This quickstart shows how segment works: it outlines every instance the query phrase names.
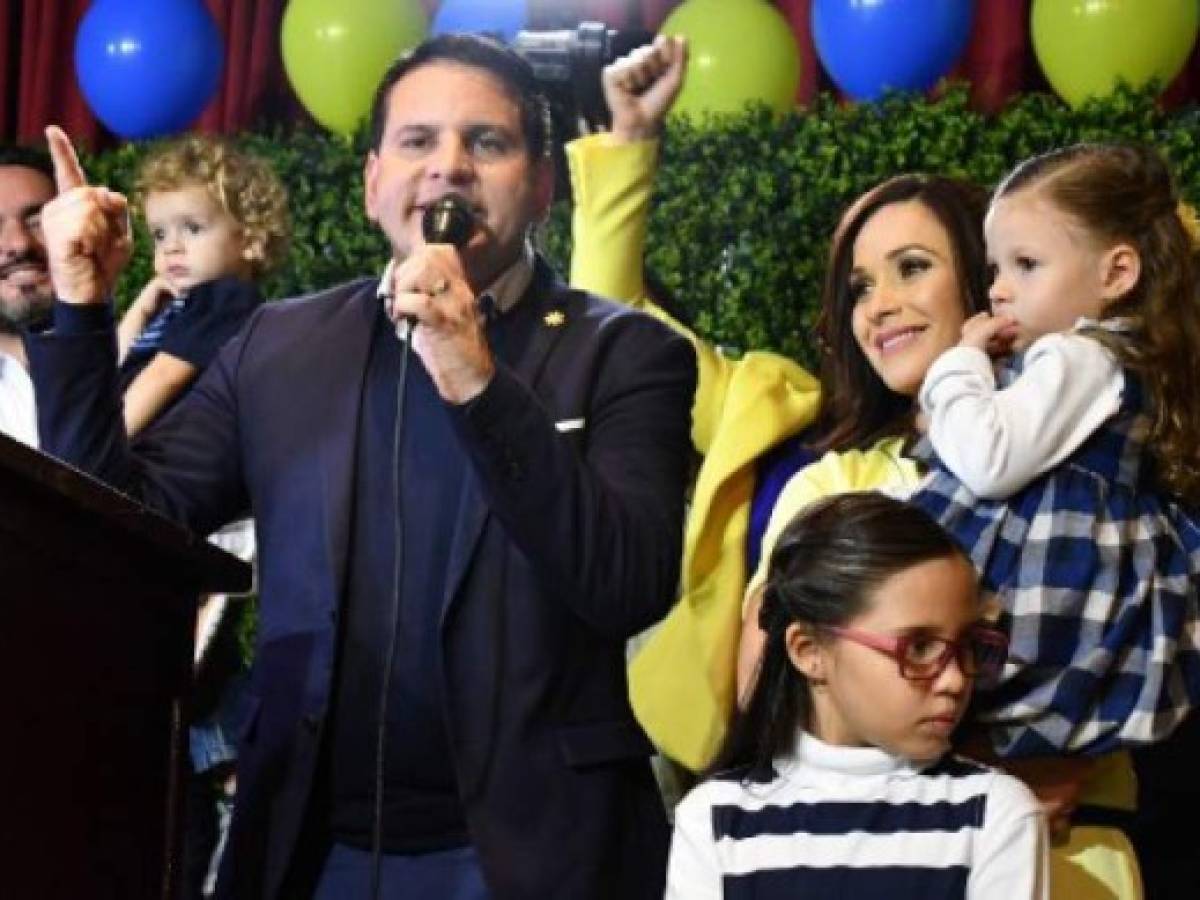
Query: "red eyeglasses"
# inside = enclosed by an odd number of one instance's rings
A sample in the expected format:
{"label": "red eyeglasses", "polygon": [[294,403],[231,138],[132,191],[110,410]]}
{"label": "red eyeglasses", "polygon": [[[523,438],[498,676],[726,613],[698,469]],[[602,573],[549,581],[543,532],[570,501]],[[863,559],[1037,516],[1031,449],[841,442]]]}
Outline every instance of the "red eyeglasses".
{"label": "red eyeglasses", "polygon": [[914,681],[930,681],[941,675],[952,658],[957,658],[961,670],[965,676],[978,679],[981,683],[990,684],[998,680],[1007,657],[1008,641],[1005,635],[996,629],[984,626],[973,626],[957,641],[917,633],[900,636],[890,636],[844,627],[826,627],[827,631],[837,636],[876,650],[894,659],[903,678]]}

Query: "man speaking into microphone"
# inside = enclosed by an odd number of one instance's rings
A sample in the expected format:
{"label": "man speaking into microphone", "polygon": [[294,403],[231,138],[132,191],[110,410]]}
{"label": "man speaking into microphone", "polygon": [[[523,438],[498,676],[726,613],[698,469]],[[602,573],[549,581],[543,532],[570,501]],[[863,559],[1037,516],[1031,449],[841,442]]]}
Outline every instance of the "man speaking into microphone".
{"label": "man speaking into microphone", "polygon": [[[525,900],[659,897],[663,888],[668,830],[646,758],[651,748],[632,717],[626,695],[623,642],[664,614],[676,589],[694,361],[689,345],[647,317],[564,286],[531,247],[530,233],[551,202],[553,177],[546,112],[529,67],[516,55],[488,39],[443,35],[417,47],[388,70],[375,97],[364,177],[366,213],[389,238],[393,255],[382,275],[260,309],[181,403],[130,448],[122,431],[108,298],[128,247],[122,197],[86,183],[65,137],[51,135],[60,195],[42,213],[56,294],[55,327],[30,347],[44,447],[205,533],[252,511],[260,543],[260,627],[239,761],[239,790],[218,893],[230,897],[357,897]],[[445,231],[441,203],[458,207]]]}

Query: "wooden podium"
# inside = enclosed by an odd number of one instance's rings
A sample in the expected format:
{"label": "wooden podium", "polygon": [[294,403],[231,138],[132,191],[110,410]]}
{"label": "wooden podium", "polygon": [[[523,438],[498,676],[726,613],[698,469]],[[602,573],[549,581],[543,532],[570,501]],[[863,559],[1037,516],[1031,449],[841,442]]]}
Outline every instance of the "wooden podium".
{"label": "wooden podium", "polygon": [[0,689],[3,693],[0,762],[0,896],[15,898],[161,898],[174,896],[178,885],[186,738],[183,710],[192,674],[193,627],[197,597],[204,592],[247,590],[251,579],[249,566],[88,476],[0,435]]}

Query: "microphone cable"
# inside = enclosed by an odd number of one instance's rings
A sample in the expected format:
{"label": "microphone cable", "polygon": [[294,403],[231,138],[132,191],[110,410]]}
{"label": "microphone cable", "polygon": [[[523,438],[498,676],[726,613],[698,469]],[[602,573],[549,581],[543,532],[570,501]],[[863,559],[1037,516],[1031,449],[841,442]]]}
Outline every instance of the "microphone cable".
{"label": "microphone cable", "polygon": [[402,340],[399,374],[397,379],[395,420],[393,431],[392,461],[392,497],[395,514],[393,521],[394,560],[389,618],[390,626],[378,706],[378,723],[376,736],[371,857],[371,899],[379,900],[381,884],[382,846],[382,828],[386,739],[386,719],[391,679],[398,642],[401,584],[404,561],[404,507],[402,501],[402,446],[405,391],[411,351],[412,327],[408,326],[406,335]]}
{"label": "microphone cable", "polygon": [[[382,855],[382,829],[386,743],[386,719],[392,674],[397,649],[400,612],[401,580],[403,576],[405,523],[402,490],[404,403],[415,320],[406,316],[395,326],[402,345],[396,392],[396,405],[392,451],[392,484],[394,560],[389,618],[390,626],[379,699],[376,737],[371,850],[371,899],[380,900]],[[460,248],[467,243],[475,229],[475,218],[466,200],[455,194],[448,194],[426,207],[422,216],[422,232],[427,243],[445,243]]]}

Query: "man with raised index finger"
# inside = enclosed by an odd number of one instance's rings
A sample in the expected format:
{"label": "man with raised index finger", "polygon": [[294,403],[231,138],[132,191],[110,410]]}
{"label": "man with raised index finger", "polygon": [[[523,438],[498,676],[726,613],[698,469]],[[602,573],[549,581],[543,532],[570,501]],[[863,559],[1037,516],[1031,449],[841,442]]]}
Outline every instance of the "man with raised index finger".
{"label": "man with raised index finger", "polygon": [[[550,203],[552,180],[546,118],[527,64],[487,39],[447,35],[426,42],[391,67],[377,93],[365,173],[366,212],[388,236],[394,253],[382,275],[260,309],[178,407],[129,448],[121,431],[108,298],[125,249],[124,213],[114,194],[82,184],[66,140],[52,137],[62,191],[43,217],[57,295],[54,330],[30,344],[45,446],[204,533],[253,510],[260,541],[260,627],[239,765],[239,792],[218,893],[239,897],[371,897],[442,898],[650,898],[663,890],[668,829],[646,759],[651,749],[628,709],[623,641],[664,614],[676,587],[694,361],[688,344],[648,318],[563,286],[530,247],[529,232]],[[474,224],[463,247],[424,243],[421,221],[426,208],[449,193],[462,198]]]}

